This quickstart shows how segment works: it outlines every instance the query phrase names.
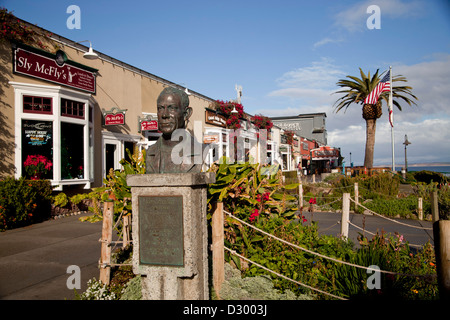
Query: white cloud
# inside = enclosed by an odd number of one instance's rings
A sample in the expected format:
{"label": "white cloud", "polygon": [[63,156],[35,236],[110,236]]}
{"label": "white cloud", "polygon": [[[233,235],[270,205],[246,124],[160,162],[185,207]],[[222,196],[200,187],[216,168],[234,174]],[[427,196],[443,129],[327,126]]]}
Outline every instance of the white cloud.
{"label": "white cloud", "polygon": [[372,5],[377,5],[380,9],[380,13],[381,17],[399,18],[400,17],[410,17],[419,14],[422,8],[422,4],[417,1],[405,2],[398,0],[376,0],[378,1],[369,0],[364,2],[355,4],[347,9],[340,12],[335,15],[335,26],[351,32],[366,30],[366,20],[370,17],[371,13],[367,13],[367,8]]}
{"label": "white cloud", "polygon": [[333,64],[331,59],[323,58],[319,61],[314,62],[309,66],[295,69],[284,73],[281,77],[276,80],[277,84],[281,88],[273,91],[268,94],[269,97],[284,97],[294,99],[299,99],[299,101],[303,101],[303,104],[313,104],[317,106],[332,104],[336,98],[331,95],[335,90],[335,85],[339,78],[343,76],[344,72],[338,67]]}
{"label": "white cloud", "polygon": [[[448,162],[450,158],[450,148],[447,141],[450,124],[450,118],[445,119],[428,119],[418,122],[401,122],[394,126],[394,153],[396,166],[402,166],[404,163],[404,147],[403,143],[406,134],[411,144],[407,148],[408,163],[433,162]],[[350,152],[352,152],[352,161],[357,165],[362,165],[364,161],[365,143],[365,122],[361,119],[361,125],[350,125],[345,128],[339,129],[328,129],[328,141],[330,145],[340,147],[342,154],[348,161]],[[391,128],[388,121],[377,120],[377,128],[375,141],[374,160],[374,165],[385,165],[390,166],[392,163],[392,151]]]}
{"label": "white cloud", "polygon": [[426,117],[437,115],[440,117],[443,115],[450,116],[450,97],[448,93],[448,88],[450,81],[450,54],[438,55],[436,60],[420,63],[413,65],[401,65],[393,66],[393,75],[400,74],[406,77],[408,81],[406,84],[412,87],[412,93],[418,97],[417,106],[410,107],[405,103],[402,104],[403,111],[395,114],[402,121],[411,121]]}
{"label": "white cloud", "polygon": [[323,39],[314,43],[313,47],[314,49],[327,44],[332,43],[336,43],[343,42],[343,40],[341,39],[327,37]]}

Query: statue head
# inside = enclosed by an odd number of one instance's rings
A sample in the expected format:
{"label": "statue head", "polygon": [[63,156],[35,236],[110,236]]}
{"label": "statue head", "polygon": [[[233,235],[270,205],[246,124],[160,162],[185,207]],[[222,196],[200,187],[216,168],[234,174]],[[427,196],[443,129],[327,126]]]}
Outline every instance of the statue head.
{"label": "statue head", "polygon": [[192,113],[192,108],[189,107],[189,97],[184,91],[171,87],[166,87],[160,94],[157,100],[157,105],[158,127],[165,138],[170,138],[173,132],[177,129],[181,129],[186,127],[186,123]]}

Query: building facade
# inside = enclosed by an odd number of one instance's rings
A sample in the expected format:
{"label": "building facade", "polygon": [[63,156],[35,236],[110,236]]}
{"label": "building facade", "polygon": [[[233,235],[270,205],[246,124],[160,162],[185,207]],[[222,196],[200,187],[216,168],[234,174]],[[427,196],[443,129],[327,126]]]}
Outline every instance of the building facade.
{"label": "building facade", "polygon": [[[41,178],[49,179],[58,190],[71,187],[88,189],[102,184],[103,179],[110,169],[121,169],[120,160],[127,157],[126,148],[133,152],[135,147],[145,148],[155,142],[159,136],[156,119],[156,99],[165,86],[173,86],[182,90],[186,89],[174,83],[96,51],[97,59],[91,60],[84,57],[88,48],[69,39],[54,35],[42,37],[42,48],[14,41],[1,41],[0,46],[0,56],[2,68],[0,83],[2,133],[3,139],[1,147],[2,161],[0,168],[0,177],[12,175],[18,177],[27,175],[27,158],[30,162],[34,156],[45,157],[48,166],[47,171]],[[205,128],[205,108],[214,100],[197,92],[189,91],[189,98],[193,113],[188,124],[188,129],[194,130],[194,122]],[[36,30],[37,36],[49,33],[22,20],[20,22]]]}
{"label": "building facade", "polygon": [[341,165],[340,160],[340,149],[328,146],[327,145],[326,113],[312,113],[310,114],[300,114],[295,116],[273,117],[271,118],[274,124],[282,129],[286,132],[290,131],[294,133],[294,138],[292,148],[291,146],[293,160],[298,171],[305,175],[310,174],[314,174],[329,173],[334,169]]}
{"label": "building facade", "polygon": [[[13,174],[16,178],[23,176],[33,178],[27,170],[29,162],[38,156],[46,161],[47,171],[37,178],[48,179],[57,190],[100,187],[109,171],[121,168],[120,160],[127,158],[127,150],[143,149],[156,142],[160,135],[158,131],[156,102],[159,94],[168,85],[187,92],[193,112],[187,127],[199,141],[212,145],[207,158],[212,162],[217,161],[223,156],[230,157],[235,148],[231,141],[237,135],[241,153],[239,160],[273,164],[283,162],[280,153],[280,129],[274,127],[262,141],[258,131],[251,122],[251,116],[246,114],[241,120],[241,128],[238,132],[227,128],[224,116],[209,107],[216,100],[96,51],[96,59],[85,59],[89,48],[64,37],[58,36],[20,19],[21,23],[34,30],[42,45],[17,41],[0,41],[1,72],[0,77],[0,97],[2,103],[0,117],[2,140],[0,151],[3,160],[0,166],[0,179]],[[287,165],[282,168],[287,170]]]}
{"label": "building facade", "polygon": [[323,146],[327,144],[326,117],[326,113],[312,113],[310,114],[301,114],[294,116],[271,117],[273,123],[282,129],[292,131],[299,137],[302,137],[307,139],[316,141]]}

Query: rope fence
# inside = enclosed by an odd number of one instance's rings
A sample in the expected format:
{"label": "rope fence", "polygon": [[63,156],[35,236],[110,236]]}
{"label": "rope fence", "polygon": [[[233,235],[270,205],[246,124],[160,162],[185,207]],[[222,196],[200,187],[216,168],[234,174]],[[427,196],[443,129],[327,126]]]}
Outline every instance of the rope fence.
{"label": "rope fence", "polygon": [[278,276],[292,282],[309,289],[341,300],[348,300],[348,299],[329,293],[324,291],[305,284],[298,281],[292,279],[263,266],[263,265],[257,263],[237,253],[237,252],[226,247],[223,248],[228,251],[232,254],[235,255],[240,258],[261,268]]}
{"label": "rope fence", "polygon": [[285,240],[262,230],[236,217],[229,212],[224,210],[224,213],[241,223],[265,235],[290,246],[300,250],[316,256],[342,264],[347,265],[358,268],[367,270],[376,271],[383,273],[394,275],[416,277],[429,276],[431,275],[424,275],[406,274],[389,271],[376,269],[355,264],[327,256],[292,243]]}
{"label": "rope fence", "polygon": [[375,212],[375,211],[369,209],[363,205],[350,198],[350,200],[364,209],[367,210],[373,214],[382,218],[398,224],[400,224],[408,227],[420,229],[425,230],[434,230],[431,228],[427,228],[419,226],[415,226],[398,221],[387,217]]}

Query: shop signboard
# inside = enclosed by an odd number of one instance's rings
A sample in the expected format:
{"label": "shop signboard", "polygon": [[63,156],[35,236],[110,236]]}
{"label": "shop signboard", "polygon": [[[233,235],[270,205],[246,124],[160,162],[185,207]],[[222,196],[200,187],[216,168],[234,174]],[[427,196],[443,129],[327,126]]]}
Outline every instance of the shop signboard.
{"label": "shop signboard", "polygon": [[13,72],[63,85],[80,90],[95,94],[96,90],[96,73],[98,70],[67,59],[66,55],[63,51],[59,50],[54,54],[32,47],[21,44],[15,46],[13,50]]}
{"label": "shop signboard", "polygon": [[102,108],[103,118],[103,123],[105,126],[116,125],[124,125],[125,123],[125,114],[127,110],[126,109],[122,110],[114,107],[110,111],[106,111]]}
{"label": "shop signboard", "polygon": [[203,142],[207,144],[214,143],[219,143],[219,138],[218,134],[205,134],[204,137]]}
{"label": "shop signboard", "polygon": [[140,123],[141,132],[144,131],[154,131],[158,130],[158,124],[157,120],[142,120]]}
{"label": "shop signboard", "polygon": [[334,148],[327,146],[323,146],[316,149],[311,150],[312,160],[331,160],[338,159],[339,155],[339,149]]}
{"label": "shop signboard", "polygon": [[206,109],[205,114],[205,121],[206,123],[226,128],[226,119],[223,115],[219,114],[212,110]]}

